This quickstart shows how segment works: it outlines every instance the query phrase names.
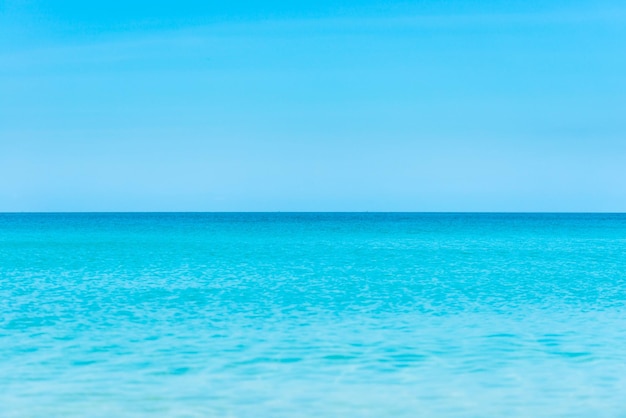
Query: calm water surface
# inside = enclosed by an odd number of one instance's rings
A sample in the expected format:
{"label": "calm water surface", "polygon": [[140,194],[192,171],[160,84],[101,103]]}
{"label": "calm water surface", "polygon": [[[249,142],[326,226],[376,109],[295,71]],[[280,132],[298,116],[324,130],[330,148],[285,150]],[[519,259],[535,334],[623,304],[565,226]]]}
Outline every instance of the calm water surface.
{"label": "calm water surface", "polygon": [[0,214],[0,417],[109,417],[113,416],[232,417],[542,417],[626,417],[626,215],[492,214]]}

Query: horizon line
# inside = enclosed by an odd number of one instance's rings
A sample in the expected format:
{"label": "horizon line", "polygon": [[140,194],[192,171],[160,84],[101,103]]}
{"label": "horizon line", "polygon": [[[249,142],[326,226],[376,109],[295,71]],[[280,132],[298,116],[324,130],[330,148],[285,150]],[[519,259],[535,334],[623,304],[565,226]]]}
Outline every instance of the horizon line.
{"label": "horizon line", "polygon": [[153,211],[0,211],[0,215],[11,214],[364,214],[368,213],[373,214],[626,214],[626,211],[370,211],[366,210],[360,211],[283,211],[279,210],[273,211],[160,211],[157,210]]}

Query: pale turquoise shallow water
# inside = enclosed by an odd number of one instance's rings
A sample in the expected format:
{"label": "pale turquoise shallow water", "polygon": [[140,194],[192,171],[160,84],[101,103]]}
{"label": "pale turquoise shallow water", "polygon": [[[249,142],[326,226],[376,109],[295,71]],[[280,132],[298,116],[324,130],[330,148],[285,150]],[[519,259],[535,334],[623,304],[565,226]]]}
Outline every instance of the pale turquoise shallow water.
{"label": "pale turquoise shallow water", "polygon": [[0,214],[0,417],[218,416],[223,417],[462,417],[519,416],[626,417],[626,215],[497,214]]}

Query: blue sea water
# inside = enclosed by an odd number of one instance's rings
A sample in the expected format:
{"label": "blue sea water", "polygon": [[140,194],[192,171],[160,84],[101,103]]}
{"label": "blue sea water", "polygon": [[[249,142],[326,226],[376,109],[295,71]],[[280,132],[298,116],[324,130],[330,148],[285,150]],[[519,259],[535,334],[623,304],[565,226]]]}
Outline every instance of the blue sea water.
{"label": "blue sea water", "polygon": [[116,416],[229,417],[626,417],[626,214],[304,214],[0,214],[0,417],[112,417]]}

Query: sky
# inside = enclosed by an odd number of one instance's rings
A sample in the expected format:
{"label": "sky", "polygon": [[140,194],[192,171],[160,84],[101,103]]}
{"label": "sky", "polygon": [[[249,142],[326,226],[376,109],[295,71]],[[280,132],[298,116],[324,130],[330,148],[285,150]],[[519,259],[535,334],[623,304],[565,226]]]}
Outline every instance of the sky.
{"label": "sky", "polygon": [[626,3],[622,1],[483,0],[345,1],[106,1],[0,0],[0,211],[491,211],[626,212]]}

